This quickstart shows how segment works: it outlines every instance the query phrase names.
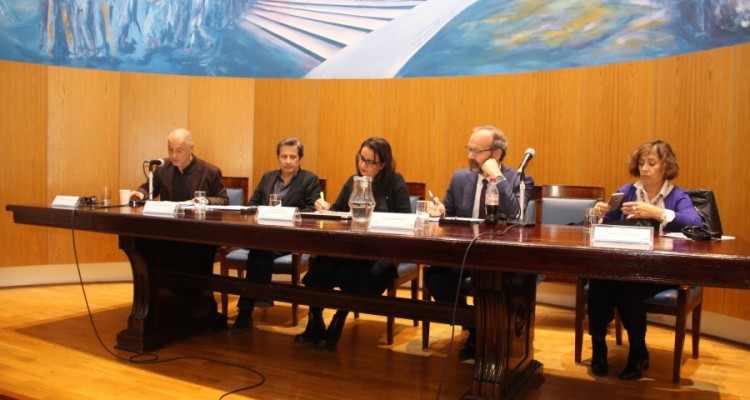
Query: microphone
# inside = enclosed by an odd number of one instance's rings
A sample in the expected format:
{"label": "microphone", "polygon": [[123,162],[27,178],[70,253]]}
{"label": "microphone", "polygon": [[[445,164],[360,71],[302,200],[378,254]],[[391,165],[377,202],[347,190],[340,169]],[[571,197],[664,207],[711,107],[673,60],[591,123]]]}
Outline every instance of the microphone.
{"label": "microphone", "polygon": [[156,165],[159,166],[164,165],[165,161],[162,159],[154,159],[152,160],[146,160],[145,159],[144,164],[148,164],[150,166]]}
{"label": "microphone", "polygon": [[519,167],[517,171],[519,173],[523,173],[529,162],[535,155],[535,150],[532,148],[527,148],[525,152],[525,154],[524,158]]}

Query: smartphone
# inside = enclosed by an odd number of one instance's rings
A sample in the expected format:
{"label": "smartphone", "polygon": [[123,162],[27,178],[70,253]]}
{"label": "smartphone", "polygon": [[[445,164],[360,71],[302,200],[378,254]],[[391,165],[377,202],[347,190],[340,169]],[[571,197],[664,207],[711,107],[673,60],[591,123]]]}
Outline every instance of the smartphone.
{"label": "smartphone", "polygon": [[607,203],[609,206],[611,210],[613,210],[619,207],[624,197],[624,193],[618,193],[620,192],[616,193],[613,193],[610,197]]}

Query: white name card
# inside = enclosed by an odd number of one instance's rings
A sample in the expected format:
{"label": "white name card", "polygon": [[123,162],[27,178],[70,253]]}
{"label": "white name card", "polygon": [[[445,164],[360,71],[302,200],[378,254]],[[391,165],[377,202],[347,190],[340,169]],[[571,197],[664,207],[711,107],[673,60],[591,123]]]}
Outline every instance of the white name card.
{"label": "white name card", "polygon": [[626,245],[649,246],[653,246],[653,228],[649,227],[631,226],[597,224],[593,226],[593,231],[591,241],[595,244],[609,243],[614,244]]}
{"label": "white name card", "polygon": [[408,214],[406,213],[395,213],[373,212],[370,223],[370,228],[391,229],[404,229],[413,230],[414,228],[417,215],[413,213]]}
{"label": "white name card", "polygon": [[51,205],[54,208],[75,208],[81,198],[78,196],[73,196],[57,195],[53,201]]}
{"label": "white name card", "polygon": [[146,201],[143,208],[143,215],[167,215],[171,216],[174,215],[176,209],[180,204],[179,202],[161,201]]}
{"label": "white name card", "polygon": [[285,221],[294,222],[295,219],[298,213],[297,207],[269,206],[258,206],[257,216],[257,220],[261,221],[264,220]]}

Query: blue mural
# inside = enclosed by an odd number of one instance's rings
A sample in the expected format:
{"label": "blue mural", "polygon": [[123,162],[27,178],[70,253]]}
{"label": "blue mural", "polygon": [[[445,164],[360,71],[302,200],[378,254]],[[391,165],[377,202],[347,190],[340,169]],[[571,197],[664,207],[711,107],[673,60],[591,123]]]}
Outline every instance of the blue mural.
{"label": "blue mural", "polygon": [[750,42],[750,0],[521,0],[145,0],[0,0],[0,59],[55,65],[124,71],[216,76],[318,78],[378,78],[494,74],[544,70],[642,60]]}

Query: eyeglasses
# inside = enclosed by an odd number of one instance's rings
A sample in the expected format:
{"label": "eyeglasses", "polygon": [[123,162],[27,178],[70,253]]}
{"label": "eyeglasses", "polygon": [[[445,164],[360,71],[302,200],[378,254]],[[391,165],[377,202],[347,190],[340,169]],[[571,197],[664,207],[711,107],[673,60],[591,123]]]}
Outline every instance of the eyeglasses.
{"label": "eyeglasses", "polygon": [[476,149],[466,145],[465,148],[467,152],[471,153],[475,156],[479,156],[480,154],[484,152],[496,150],[492,148],[484,149]]}
{"label": "eyeglasses", "polygon": [[374,160],[365,159],[361,154],[357,154],[355,158],[357,162],[357,163],[361,162],[365,164],[366,166],[371,167],[375,166],[376,165],[380,163],[378,161]]}

